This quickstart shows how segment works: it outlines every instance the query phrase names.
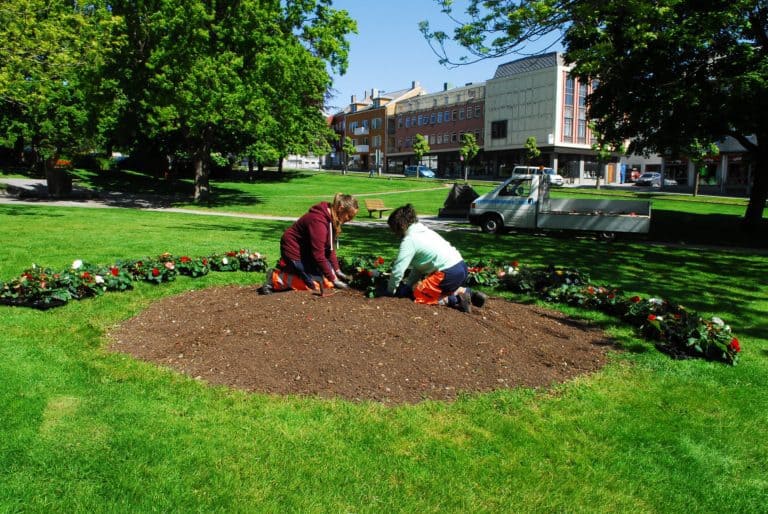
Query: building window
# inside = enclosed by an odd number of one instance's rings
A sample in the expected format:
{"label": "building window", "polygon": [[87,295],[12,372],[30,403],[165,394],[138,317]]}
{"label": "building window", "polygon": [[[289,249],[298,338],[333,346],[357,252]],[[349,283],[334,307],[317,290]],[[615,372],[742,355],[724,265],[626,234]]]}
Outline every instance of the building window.
{"label": "building window", "polygon": [[454,143],[457,141],[457,137],[456,133],[452,133],[451,136],[451,142]]}
{"label": "building window", "polygon": [[454,110],[452,112],[452,117],[451,119],[455,121],[455,120],[459,119],[457,117],[457,112],[458,111]]}
{"label": "building window", "polygon": [[443,119],[443,113],[442,111],[437,113],[437,124],[442,123]]}
{"label": "building window", "polygon": [[410,117],[406,117],[405,120],[405,128],[410,128]]}
{"label": "building window", "polygon": [[436,115],[437,114],[433,113],[430,116],[430,124],[435,124],[436,122]]}
{"label": "building window", "polygon": [[471,119],[472,117],[472,112],[473,110],[471,106],[468,106],[466,110],[466,117],[467,119]]}
{"label": "building window", "polygon": [[587,88],[586,84],[579,84],[578,93],[578,126],[577,139],[578,143],[585,144],[586,142],[586,106]]}
{"label": "building window", "polygon": [[503,120],[499,121],[493,121],[491,124],[491,139],[503,139],[507,137],[507,120]]}
{"label": "building window", "polygon": [[367,119],[363,120],[362,119],[362,124],[363,128],[368,128],[369,124],[369,120]]}
{"label": "building window", "polygon": [[380,118],[374,118],[372,121],[372,128],[375,129],[380,129],[382,125],[382,119]]}
{"label": "building window", "polygon": [[380,135],[376,135],[374,136],[373,137],[373,142],[372,146],[375,148],[380,148],[381,146],[381,137]]}
{"label": "building window", "polygon": [[475,118],[479,118],[481,115],[481,110],[479,105],[476,105],[474,108],[474,116]]}
{"label": "building window", "polygon": [[444,116],[444,121],[447,122],[451,121],[450,115],[450,111],[445,111]]}
{"label": "building window", "polygon": [[462,109],[458,111],[458,118],[459,120],[463,120],[464,118],[464,110]]}
{"label": "building window", "polygon": [[399,116],[397,119],[397,126],[398,128],[402,128],[403,126],[403,120],[402,116]]}
{"label": "building window", "polygon": [[575,81],[572,77],[568,76],[565,81],[564,107],[563,110],[563,141],[573,141],[574,105]]}

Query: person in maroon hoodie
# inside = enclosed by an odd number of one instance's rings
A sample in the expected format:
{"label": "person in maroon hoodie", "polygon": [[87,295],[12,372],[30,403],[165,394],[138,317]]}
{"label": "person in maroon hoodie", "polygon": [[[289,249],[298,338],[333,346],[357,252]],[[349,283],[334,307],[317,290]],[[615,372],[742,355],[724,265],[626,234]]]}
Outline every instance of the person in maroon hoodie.
{"label": "person in maroon hoodie", "polygon": [[357,201],[352,195],[337,193],[332,202],[322,202],[311,207],[307,213],[301,217],[285,231],[281,239],[281,258],[277,269],[267,271],[266,282],[258,291],[263,294],[293,289],[298,290],[313,290],[319,288],[338,288],[345,289],[349,287],[346,283],[347,277],[340,271],[335,249],[336,239],[341,232],[341,226],[355,217],[359,209]]}

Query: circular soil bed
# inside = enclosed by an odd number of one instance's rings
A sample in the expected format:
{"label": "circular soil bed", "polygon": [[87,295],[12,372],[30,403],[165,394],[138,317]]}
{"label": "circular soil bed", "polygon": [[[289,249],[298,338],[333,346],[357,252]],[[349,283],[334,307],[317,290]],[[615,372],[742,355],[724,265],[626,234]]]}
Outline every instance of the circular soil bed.
{"label": "circular soil bed", "polygon": [[197,379],[262,393],[303,395],[410,404],[424,399],[453,400],[460,392],[482,392],[519,386],[538,387],[557,383],[602,367],[611,342],[603,332],[553,311],[494,298],[468,314],[444,307],[418,305],[408,300],[391,298],[368,299],[356,291],[335,291],[324,297],[307,292],[290,292],[259,296],[252,287],[229,286],[193,291],[159,301],[112,332],[111,349],[181,371]]}

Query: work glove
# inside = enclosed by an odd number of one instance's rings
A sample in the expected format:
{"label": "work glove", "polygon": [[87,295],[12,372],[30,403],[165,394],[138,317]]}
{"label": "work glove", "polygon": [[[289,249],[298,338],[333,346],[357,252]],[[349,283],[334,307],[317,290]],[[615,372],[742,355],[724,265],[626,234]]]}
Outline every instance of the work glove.
{"label": "work glove", "polygon": [[350,278],[340,270],[336,270],[335,273],[337,278],[342,280],[346,282],[349,282]]}
{"label": "work glove", "polygon": [[344,290],[349,289],[350,286],[338,278],[333,281],[333,283],[334,287],[338,289]]}

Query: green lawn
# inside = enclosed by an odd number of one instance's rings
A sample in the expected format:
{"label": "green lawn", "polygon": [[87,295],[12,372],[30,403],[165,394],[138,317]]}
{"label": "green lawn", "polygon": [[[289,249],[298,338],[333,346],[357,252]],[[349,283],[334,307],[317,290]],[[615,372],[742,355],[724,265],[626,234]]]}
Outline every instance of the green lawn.
{"label": "green lawn", "polygon": [[[175,372],[106,352],[106,331],[160,298],[211,285],[262,283],[263,273],[217,273],[156,286],[141,283],[134,291],[108,294],[44,312],[0,306],[0,512],[764,512],[768,499],[768,261],[761,237],[746,238],[735,227],[744,205],[654,197],[654,229],[661,239],[685,244],[661,245],[642,240],[605,243],[588,238],[511,234],[495,236],[457,230],[445,234],[469,260],[491,257],[517,260],[524,264],[568,264],[590,274],[593,282],[619,287],[628,292],[665,297],[706,315],[724,318],[742,342],[742,358],[736,367],[700,360],[673,361],[612,317],[561,307],[606,329],[626,351],[616,353],[603,371],[547,390],[516,389],[463,397],[453,404],[433,402],[391,408],[377,404],[248,394],[209,386]],[[147,211],[0,205],[0,280],[9,280],[32,263],[65,267],[78,258],[98,264],[162,253],[201,255],[243,247],[267,253],[270,263],[279,255],[279,237],[287,222]],[[439,184],[429,181],[295,173],[285,180],[262,183],[215,183],[216,203],[207,209],[294,216],[338,191],[384,198],[390,206],[412,201],[420,213],[436,213],[448,190],[407,192]],[[391,259],[396,253],[396,242],[381,226],[346,227],[341,240],[341,255],[379,254]],[[751,243],[752,248],[708,247],[723,241]],[[657,223],[666,216],[680,227]],[[246,315],[259,315],[256,301]]]}

